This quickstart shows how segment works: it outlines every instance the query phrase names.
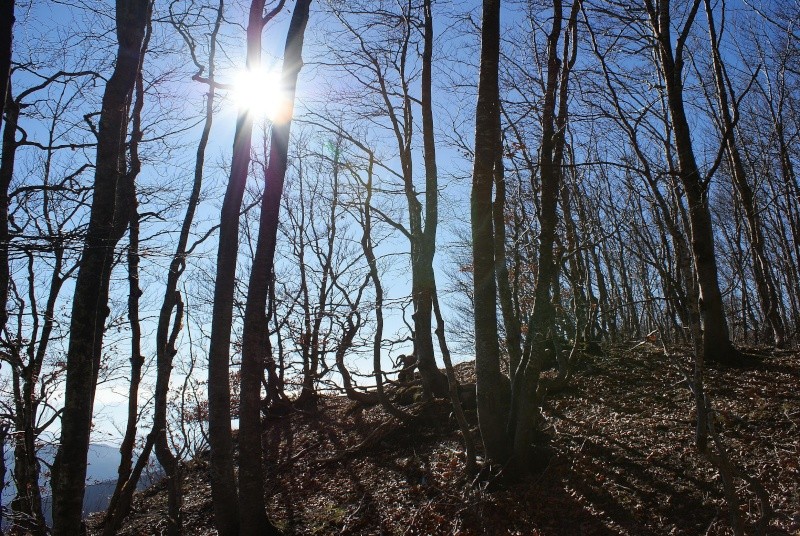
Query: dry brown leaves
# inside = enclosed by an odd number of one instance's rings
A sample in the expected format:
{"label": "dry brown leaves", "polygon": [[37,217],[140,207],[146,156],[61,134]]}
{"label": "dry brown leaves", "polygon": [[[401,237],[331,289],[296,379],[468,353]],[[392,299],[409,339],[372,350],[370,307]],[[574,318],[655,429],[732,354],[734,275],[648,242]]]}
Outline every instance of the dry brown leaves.
{"label": "dry brown leaves", "polygon": [[[267,492],[271,517],[287,534],[418,535],[522,534],[526,535],[679,534],[728,534],[727,516],[718,475],[694,448],[692,399],[678,369],[655,348],[643,344],[634,351],[616,348],[608,357],[594,358],[578,372],[569,389],[547,401],[544,411],[549,445],[540,451],[547,456],[544,470],[528,481],[509,487],[490,485],[467,486],[462,481],[463,454],[457,431],[444,403],[434,408],[426,424],[388,427],[389,417],[378,407],[353,410],[352,403],[343,398],[325,398],[317,415],[299,413],[269,422],[264,439],[267,456]],[[717,413],[715,419],[735,462],[765,485],[776,513],[769,534],[800,534],[800,365],[798,354],[782,353],[749,368],[709,370],[706,382]],[[206,460],[198,458],[186,468],[186,534],[214,534]],[[122,535],[158,534],[167,507],[164,488],[157,488],[138,495],[133,513]],[[756,497],[740,482],[740,509],[751,523],[758,517]],[[348,453],[382,424],[386,429],[380,440]],[[460,377],[468,382],[474,374],[470,363],[459,366]],[[337,461],[322,462],[344,452]]]}

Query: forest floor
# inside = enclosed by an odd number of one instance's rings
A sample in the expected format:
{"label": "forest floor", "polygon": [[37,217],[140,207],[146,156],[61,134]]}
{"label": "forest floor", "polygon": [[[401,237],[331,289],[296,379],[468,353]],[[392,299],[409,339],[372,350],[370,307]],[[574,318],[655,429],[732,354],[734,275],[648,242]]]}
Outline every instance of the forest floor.
{"label": "forest floor", "polygon": [[[546,401],[544,411],[547,460],[536,476],[510,486],[496,480],[468,486],[459,478],[464,468],[463,445],[445,402],[428,409],[426,423],[410,428],[392,424],[380,407],[359,408],[343,397],[324,398],[316,415],[299,412],[267,421],[267,489],[271,519],[287,534],[417,535],[474,534],[565,535],[730,534],[728,515],[719,474],[694,446],[693,401],[678,365],[689,366],[689,358],[667,358],[660,349],[645,343],[634,350],[615,348],[605,357],[589,357],[565,390]],[[716,425],[735,464],[766,487],[774,513],[767,534],[800,535],[800,357],[796,352],[765,355],[744,368],[711,368],[706,380],[716,413]],[[207,459],[201,456],[187,464],[184,483],[186,535],[214,534]],[[163,483],[139,494],[121,535],[161,534],[167,502]],[[737,483],[741,510],[751,532],[760,512],[757,498],[740,479]],[[462,381],[475,381],[472,362],[457,366]],[[366,447],[348,451],[376,431]]]}

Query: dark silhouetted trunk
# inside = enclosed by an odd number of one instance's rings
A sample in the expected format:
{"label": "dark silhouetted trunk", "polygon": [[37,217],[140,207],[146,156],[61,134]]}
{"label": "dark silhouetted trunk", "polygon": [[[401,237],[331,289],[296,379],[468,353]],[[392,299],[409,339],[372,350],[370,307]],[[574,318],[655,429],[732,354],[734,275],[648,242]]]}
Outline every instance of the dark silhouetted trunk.
{"label": "dark silhouetted trunk", "polygon": [[436,238],[438,223],[438,170],[437,166],[432,99],[432,61],[434,33],[431,0],[425,0],[423,4],[423,40],[421,86],[421,109],[424,165],[425,169],[425,220],[424,229],[419,229],[414,239],[417,243],[416,249],[412,247],[413,292],[415,307],[414,319],[415,331],[415,348],[424,391],[434,396],[441,397],[447,396],[448,386],[447,378],[439,371],[435,360],[432,333],[432,309],[435,291],[435,279],[433,265],[436,248]]}
{"label": "dark silhouetted trunk", "polygon": [[0,6],[0,128],[2,128],[2,113],[5,108],[5,102],[9,99],[8,92],[12,52],[13,29],[13,25],[15,21],[14,14],[15,0],[4,0]]}
{"label": "dark silhouetted trunk", "polygon": [[563,15],[561,0],[555,0],[553,4],[553,18],[551,31],[548,37],[548,54],[547,75],[542,113],[542,139],[539,156],[540,191],[539,240],[537,255],[538,269],[534,291],[534,304],[529,327],[532,347],[530,358],[522,360],[513,377],[511,413],[508,422],[508,435],[513,438],[513,449],[514,461],[521,471],[527,471],[532,461],[530,455],[538,417],[540,400],[539,379],[542,368],[548,360],[552,360],[557,356],[548,356],[547,341],[552,339],[554,316],[552,297],[553,277],[557,269],[553,250],[558,220],[557,207],[561,181],[567,116],[567,103],[569,75],[575,61],[576,47],[575,36],[578,14],[581,2],[577,0],[572,5],[567,31],[564,38],[563,52],[564,60],[559,57]]}
{"label": "dark silhouetted trunk", "polygon": [[[6,448],[10,427],[9,423],[0,423],[0,456],[3,456],[0,460],[0,489],[5,489],[6,485],[6,477],[7,469],[5,459],[6,461]],[[0,528],[0,534],[4,534],[1,526]]]}
{"label": "dark silhouetted trunk", "polygon": [[510,445],[506,430],[510,398],[508,378],[501,372],[497,321],[494,242],[492,196],[496,165],[502,158],[499,93],[500,19],[500,0],[483,0],[482,16],[480,70],[476,116],[475,150],[471,198],[471,215],[474,304],[476,383],[479,426],[487,458],[493,462],[504,464],[510,456]]}
{"label": "dark silhouetted trunk", "polygon": [[[43,536],[47,534],[47,530],[42,508],[42,498],[39,484],[40,476],[40,468],[37,456],[35,440],[35,426],[36,408],[27,403],[18,403],[18,414],[16,418],[16,429],[22,432],[15,443],[14,454],[14,479],[17,493],[11,504],[14,520],[13,524],[14,530],[24,534],[30,534],[34,536]],[[33,395],[30,382],[25,380],[23,396]]]}
{"label": "dark silhouetted trunk", "polygon": [[[14,0],[5,0],[0,7],[0,130],[2,130],[4,113],[8,113],[9,119],[13,119],[13,126],[3,131],[2,147],[3,151],[3,161],[7,159],[7,150],[15,151],[15,144],[16,124],[19,113],[19,108],[12,100],[10,94],[10,71],[12,51],[12,34],[14,19]],[[7,170],[0,172],[0,331],[4,330],[8,317],[7,306],[9,286],[8,245],[9,236],[8,231],[8,190],[13,170],[13,156],[11,156],[11,164],[3,163],[3,167],[9,166]],[[10,105],[7,110],[6,103]]]}
{"label": "dark silhouetted trunk", "polygon": [[[231,427],[230,358],[230,347],[233,318],[233,303],[239,240],[239,223],[240,211],[249,168],[252,137],[253,119],[249,110],[240,108],[235,129],[230,177],[221,209],[219,240],[208,363],[209,430],[211,487],[215,525],[221,536],[239,535],[239,506],[233,459],[233,443]],[[265,18],[263,13],[266,0],[253,0],[250,5],[246,44],[246,66],[249,71],[258,71],[261,67],[261,51],[262,31],[267,20],[282,9],[283,1]]]}
{"label": "dark silhouetted trunk", "polygon": [[68,349],[64,408],[62,416],[61,441],[53,468],[53,535],[66,536],[79,534],[81,528],[82,504],[85,487],[86,469],[94,397],[100,365],[105,320],[108,314],[109,284],[114,256],[114,249],[125,230],[128,212],[124,207],[125,200],[121,190],[125,175],[125,142],[131,99],[144,54],[143,43],[146,28],[151,12],[151,0],[116,0],[116,31],[119,44],[115,68],[105,87],[99,125],[95,178],[89,223],[75,287],[70,327],[70,339]]}
{"label": "dark silhouetted trunk", "polygon": [[2,133],[2,155],[0,155],[0,330],[4,330],[8,317],[7,311],[10,281],[9,262],[9,241],[10,241],[8,216],[9,196],[9,189],[13,176],[17,147],[16,134],[21,106],[10,96],[11,86],[7,76],[3,95],[5,97],[4,113],[6,120],[4,129]]}
{"label": "dark silhouetted trunk", "polygon": [[267,518],[264,499],[264,477],[262,464],[261,385],[266,360],[271,356],[265,355],[269,333],[266,311],[277,239],[280,204],[287,167],[291,121],[298,75],[303,64],[302,51],[311,0],[297,0],[289,26],[285,47],[282,77],[283,89],[286,93],[285,110],[281,110],[281,117],[274,121],[271,129],[269,162],[265,177],[265,187],[262,203],[257,244],[252,264],[245,310],[242,349],[240,412],[239,496],[241,520],[241,534],[259,534],[278,533]]}
{"label": "dark silhouetted trunk", "polygon": [[686,195],[689,211],[692,250],[699,289],[699,300],[703,331],[703,350],[706,360],[726,364],[734,364],[740,361],[740,355],[731,342],[719,284],[712,222],[708,199],[708,186],[698,169],[692,144],[690,128],[686,117],[683,98],[683,47],[701,0],[694,1],[682,33],[673,52],[671,34],[671,21],[668,1],[661,2],[656,10],[648,0],[648,10],[655,37],[658,43],[658,56],[664,79],[678,160],[678,174]]}
{"label": "dark silhouetted trunk", "polygon": [[[141,128],[141,116],[144,105],[144,82],[141,70],[136,77],[135,98],[132,114],[132,130],[131,141],[129,145],[130,165],[123,187],[128,190],[128,202],[125,208],[129,211],[129,246],[127,255],[129,287],[128,304],[128,314],[131,332],[131,378],[129,386],[127,424],[120,450],[121,459],[118,469],[118,478],[108,509],[108,519],[113,518],[113,512],[117,509],[123,488],[130,479],[133,468],[133,455],[137,431],[139,389],[144,361],[141,346],[141,327],[139,311],[139,302],[142,292],[139,283],[139,273],[140,257],[139,253],[140,225],[140,217],[135,187],[135,181],[141,169],[141,162],[138,149],[143,134]],[[152,30],[152,25],[148,23],[142,49],[147,50]],[[111,534],[107,523],[104,529],[106,534]]]}

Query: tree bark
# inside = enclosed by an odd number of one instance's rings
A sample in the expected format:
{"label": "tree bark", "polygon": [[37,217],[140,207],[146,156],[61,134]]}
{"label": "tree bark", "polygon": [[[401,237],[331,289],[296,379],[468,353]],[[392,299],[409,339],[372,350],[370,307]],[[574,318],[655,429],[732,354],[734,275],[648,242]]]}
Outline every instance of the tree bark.
{"label": "tree bark", "polygon": [[2,127],[2,114],[5,108],[5,102],[9,99],[8,92],[12,52],[13,30],[13,25],[15,21],[14,14],[14,0],[4,0],[0,6],[0,130]]}
{"label": "tree bark", "polygon": [[[209,396],[209,431],[211,486],[215,525],[221,536],[239,535],[240,526],[239,505],[233,459],[233,442],[231,426],[230,360],[230,347],[233,318],[233,303],[239,240],[239,217],[250,161],[252,142],[253,118],[247,109],[241,109],[238,114],[234,138],[231,170],[221,212],[218,254],[210,339],[208,388]],[[264,14],[265,0],[253,0],[250,6],[246,40],[246,66],[249,71],[260,69],[262,31],[267,20],[283,7],[283,0],[265,19]]]}
{"label": "tree bark", "polygon": [[688,202],[692,249],[699,288],[699,300],[703,331],[703,350],[706,361],[728,364],[738,364],[741,356],[731,343],[728,326],[719,285],[712,220],[708,202],[708,188],[699,171],[692,145],[690,129],[684,109],[682,72],[683,64],[683,48],[688,30],[691,26],[701,0],[695,0],[681,36],[674,51],[672,47],[669,2],[664,0],[655,8],[650,0],[646,0],[651,23],[658,46],[658,56],[666,88],[668,106],[674,132],[674,140],[678,158],[678,173]]}
{"label": "tree bark", "polygon": [[[16,149],[15,139],[17,122],[19,114],[19,106],[13,102],[10,93],[10,72],[12,53],[13,25],[15,21],[14,14],[14,0],[5,0],[0,7],[0,130],[2,130],[3,116],[7,113],[13,125],[10,129],[8,125],[3,133],[2,145],[3,153],[1,167],[6,168],[0,172],[0,332],[4,331],[8,317],[7,307],[9,288],[8,243],[9,239],[8,224],[8,190],[13,172],[13,153]],[[9,157],[8,153],[9,149],[12,153]],[[10,158],[10,162],[5,161]]]}
{"label": "tree bark", "polygon": [[772,333],[773,343],[777,349],[785,346],[785,330],[778,306],[778,299],[775,281],[770,262],[766,255],[762,220],[757,207],[753,190],[749,183],[740,151],[735,128],[739,116],[738,103],[734,94],[730,94],[726,84],[727,74],[721,57],[713,13],[713,9],[709,0],[704,1],[709,27],[709,33],[721,124],[725,138],[726,149],[731,166],[731,174],[738,197],[744,211],[747,225],[747,234],[752,250],[752,264],[756,289],[762,314]]}
{"label": "tree bark", "polygon": [[127,212],[122,208],[119,187],[125,175],[124,156],[128,112],[136,79],[142,63],[144,34],[151,12],[151,0],[116,0],[116,25],[118,48],[116,65],[105,89],[100,117],[94,188],[88,229],[76,282],[71,318],[61,442],[53,467],[53,535],[74,535],[80,532],[93,403],[101,357],[104,326],[108,312],[109,283],[112,269],[114,248],[124,232]]}
{"label": "tree bark", "polygon": [[421,109],[424,165],[425,169],[425,220],[424,229],[420,229],[417,239],[416,258],[412,250],[414,296],[416,308],[414,315],[417,359],[424,391],[438,397],[446,397],[448,390],[448,381],[438,368],[435,360],[432,333],[432,310],[435,291],[435,278],[433,264],[436,248],[436,238],[438,223],[438,169],[436,159],[436,149],[432,100],[432,61],[434,32],[431,0],[423,0],[423,40],[421,86]]}
{"label": "tree bark", "polygon": [[529,327],[532,344],[531,357],[522,360],[514,374],[512,385],[512,405],[508,423],[508,433],[513,441],[514,462],[522,472],[529,470],[532,460],[530,456],[539,408],[539,376],[548,358],[545,342],[552,339],[554,315],[552,300],[553,277],[557,270],[553,248],[555,242],[558,219],[557,208],[561,180],[568,107],[567,102],[569,74],[575,61],[577,16],[581,4],[580,0],[573,1],[564,42],[564,58],[559,58],[559,44],[561,37],[563,16],[561,0],[554,0],[552,25],[548,40],[548,54],[547,75],[542,113],[542,139],[539,156],[540,190],[541,194],[539,220],[540,231],[537,255],[538,270],[534,291],[534,304]]}
{"label": "tree bark", "polygon": [[510,397],[508,378],[501,372],[497,320],[492,195],[496,164],[502,157],[499,97],[500,15],[500,0],[484,0],[482,10],[480,69],[476,115],[475,151],[471,197],[471,213],[476,381],[479,426],[487,458],[493,462],[504,464],[510,456],[510,445],[506,430]]}
{"label": "tree bark", "polygon": [[277,534],[278,530],[268,520],[265,508],[262,457],[261,398],[261,382],[267,357],[264,352],[268,347],[266,340],[268,336],[266,309],[277,240],[280,204],[287,167],[290,133],[298,75],[303,64],[302,53],[311,0],[297,0],[289,26],[285,47],[282,77],[286,110],[281,112],[281,118],[274,121],[271,129],[269,163],[265,176],[265,188],[262,202],[257,243],[252,265],[245,311],[242,348],[240,420],[239,493],[241,534]]}
{"label": "tree bark", "polygon": [[[144,82],[141,70],[137,75],[135,90],[135,99],[132,112],[132,134],[129,146],[130,160],[130,167],[123,186],[128,191],[129,246],[127,255],[129,287],[128,302],[128,314],[131,331],[131,378],[129,386],[127,424],[120,450],[121,459],[118,469],[118,477],[114,492],[110,501],[107,517],[113,517],[113,510],[117,507],[122,489],[130,478],[133,467],[133,455],[137,431],[139,389],[144,359],[141,348],[141,327],[139,309],[139,302],[142,292],[139,284],[140,246],[140,217],[135,187],[135,180],[141,169],[141,162],[138,149],[143,133],[141,129],[141,115],[144,105]],[[146,52],[152,30],[152,25],[148,23],[142,47]]]}
{"label": "tree bark", "polygon": [[[0,424],[0,456],[3,456],[0,459],[0,489],[5,489],[6,485],[6,477],[7,469],[5,459],[6,461],[6,448],[10,427],[8,423],[4,422]],[[1,526],[0,528],[0,534],[4,533]]]}
{"label": "tree bark", "polygon": [[8,302],[10,279],[9,256],[9,241],[10,241],[8,216],[9,196],[9,188],[13,177],[17,147],[16,134],[20,112],[20,104],[10,97],[11,89],[11,84],[7,83],[3,94],[5,98],[4,110],[0,110],[0,116],[5,115],[6,119],[5,127],[2,133],[2,155],[0,159],[0,331],[5,328],[8,318]]}

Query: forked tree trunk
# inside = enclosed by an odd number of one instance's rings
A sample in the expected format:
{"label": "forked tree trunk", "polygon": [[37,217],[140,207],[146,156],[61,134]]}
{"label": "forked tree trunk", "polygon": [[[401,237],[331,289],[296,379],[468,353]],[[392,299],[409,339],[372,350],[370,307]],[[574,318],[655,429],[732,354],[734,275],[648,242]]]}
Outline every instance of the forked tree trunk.
{"label": "forked tree trunk", "polygon": [[699,288],[699,300],[703,331],[703,350],[706,361],[728,364],[738,364],[741,356],[731,343],[728,326],[719,285],[712,221],[708,198],[708,188],[698,168],[692,144],[690,128],[686,117],[683,98],[683,47],[701,0],[695,0],[674,51],[672,47],[670,5],[668,1],[664,0],[656,8],[650,0],[646,0],[651,23],[658,46],[658,56],[665,82],[669,112],[674,132],[674,140],[678,158],[678,172],[688,203],[692,250]]}
{"label": "forked tree trunk", "polygon": [[261,385],[266,360],[271,356],[265,355],[268,334],[267,303],[277,240],[280,204],[287,167],[291,123],[298,75],[303,64],[302,51],[311,0],[297,0],[290,22],[285,46],[282,79],[286,108],[274,122],[271,129],[269,162],[265,177],[265,187],[262,203],[256,249],[252,264],[245,310],[243,333],[240,400],[239,463],[240,534],[277,534],[278,530],[268,521],[264,499],[264,477],[262,464]]}
{"label": "forked tree trunk", "polygon": [[717,94],[719,102],[721,125],[726,136],[725,143],[731,167],[731,175],[741,204],[744,211],[747,225],[747,234],[752,250],[752,262],[756,289],[762,314],[772,333],[773,342],[776,348],[782,348],[785,344],[785,330],[778,306],[778,299],[775,281],[770,262],[766,255],[762,220],[757,207],[753,190],[750,186],[739,149],[735,128],[738,118],[738,102],[733,94],[729,93],[726,70],[721,57],[713,13],[713,9],[709,0],[704,1],[709,27],[709,33]]}
{"label": "forked tree trunk", "polygon": [[[235,132],[230,176],[221,211],[218,253],[210,339],[208,372],[209,432],[211,487],[215,526],[222,536],[234,536],[239,534],[240,528],[239,504],[233,459],[233,443],[231,426],[230,359],[230,347],[233,318],[233,303],[238,252],[240,211],[249,168],[252,143],[253,118],[249,110],[241,109],[238,114]],[[253,0],[250,5],[246,44],[246,66],[249,71],[256,71],[261,68],[261,51],[262,31],[266,23],[280,11],[284,4],[283,0],[268,15],[264,15],[265,0]]]}
{"label": "forked tree trunk", "polygon": [[[233,536],[239,534],[239,508],[233,458],[233,443],[231,427],[231,398],[229,381],[230,347],[233,318],[233,302],[239,238],[239,217],[250,161],[253,121],[248,109],[239,109],[234,137],[230,176],[223,202],[220,218],[219,239],[208,362],[208,388],[211,491],[215,525],[221,536]],[[246,69],[252,71],[260,69],[264,0],[252,0],[250,7],[246,41]]]}
{"label": "forked tree trunk", "polygon": [[414,318],[418,364],[425,391],[435,396],[443,397],[447,395],[448,389],[447,377],[439,371],[435,361],[432,334],[432,309],[435,296],[435,278],[433,264],[436,248],[436,238],[438,223],[438,176],[432,100],[432,64],[434,29],[431,0],[423,0],[423,40],[421,86],[421,111],[425,174],[425,224],[418,240],[417,259],[412,258],[415,290],[415,300],[416,308]]}
{"label": "forked tree trunk", "polygon": [[541,391],[539,384],[540,373],[548,357],[545,342],[552,337],[553,316],[552,291],[554,275],[557,271],[554,255],[554,246],[558,221],[557,206],[561,180],[564,149],[564,133],[567,122],[567,102],[569,73],[574,64],[576,51],[575,34],[578,14],[581,2],[577,0],[572,4],[563,46],[563,59],[559,57],[563,16],[561,0],[555,0],[553,4],[553,19],[548,41],[548,61],[544,100],[542,112],[542,140],[539,155],[540,188],[539,241],[537,256],[538,269],[534,291],[534,304],[529,327],[531,342],[531,357],[523,358],[513,376],[511,410],[508,420],[508,436],[513,442],[514,464],[522,474],[529,469],[532,460],[530,456],[539,408]]}
{"label": "forked tree trunk", "polygon": [[151,0],[116,0],[117,62],[104,92],[99,125],[95,180],[88,228],[75,287],[70,327],[64,406],[62,417],[61,442],[53,467],[53,535],[68,536],[80,533],[83,500],[94,397],[100,365],[105,320],[108,314],[109,285],[114,255],[114,248],[124,232],[127,214],[119,187],[124,178],[124,154],[129,108],[136,79],[141,68],[145,30],[151,14]]}
{"label": "forked tree trunk", "polygon": [[[139,309],[142,292],[139,284],[140,266],[139,246],[140,242],[140,215],[138,211],[138,200],[136,195],[135,180],[141,170],[141,161],[139,155],[139,145],[142,136],[141,119],[144,102],[144,84],[142,71],[137,74],[135,89],[135,98],[132,114],[132,132],[129,146],[130,168],[126,175],[123,187],[128,190],[128,202],[127,206],[129,223],[129,245],[127,255],[129,289],[128,298],[128,315],[131,332],[131,377],[128,389],[128,409],[126,429],[120,449],[121,460],[118,469],[118,477],[114,492],[109,504],[109,512],[113,511],[119,503],[122,489],[131,476],[133,465],[133,454],[137,432],[139,389],[144,361],[141,346],[141,326]],[[148,23],[142,47],[146,51],[152,31],[152,25]]]}

